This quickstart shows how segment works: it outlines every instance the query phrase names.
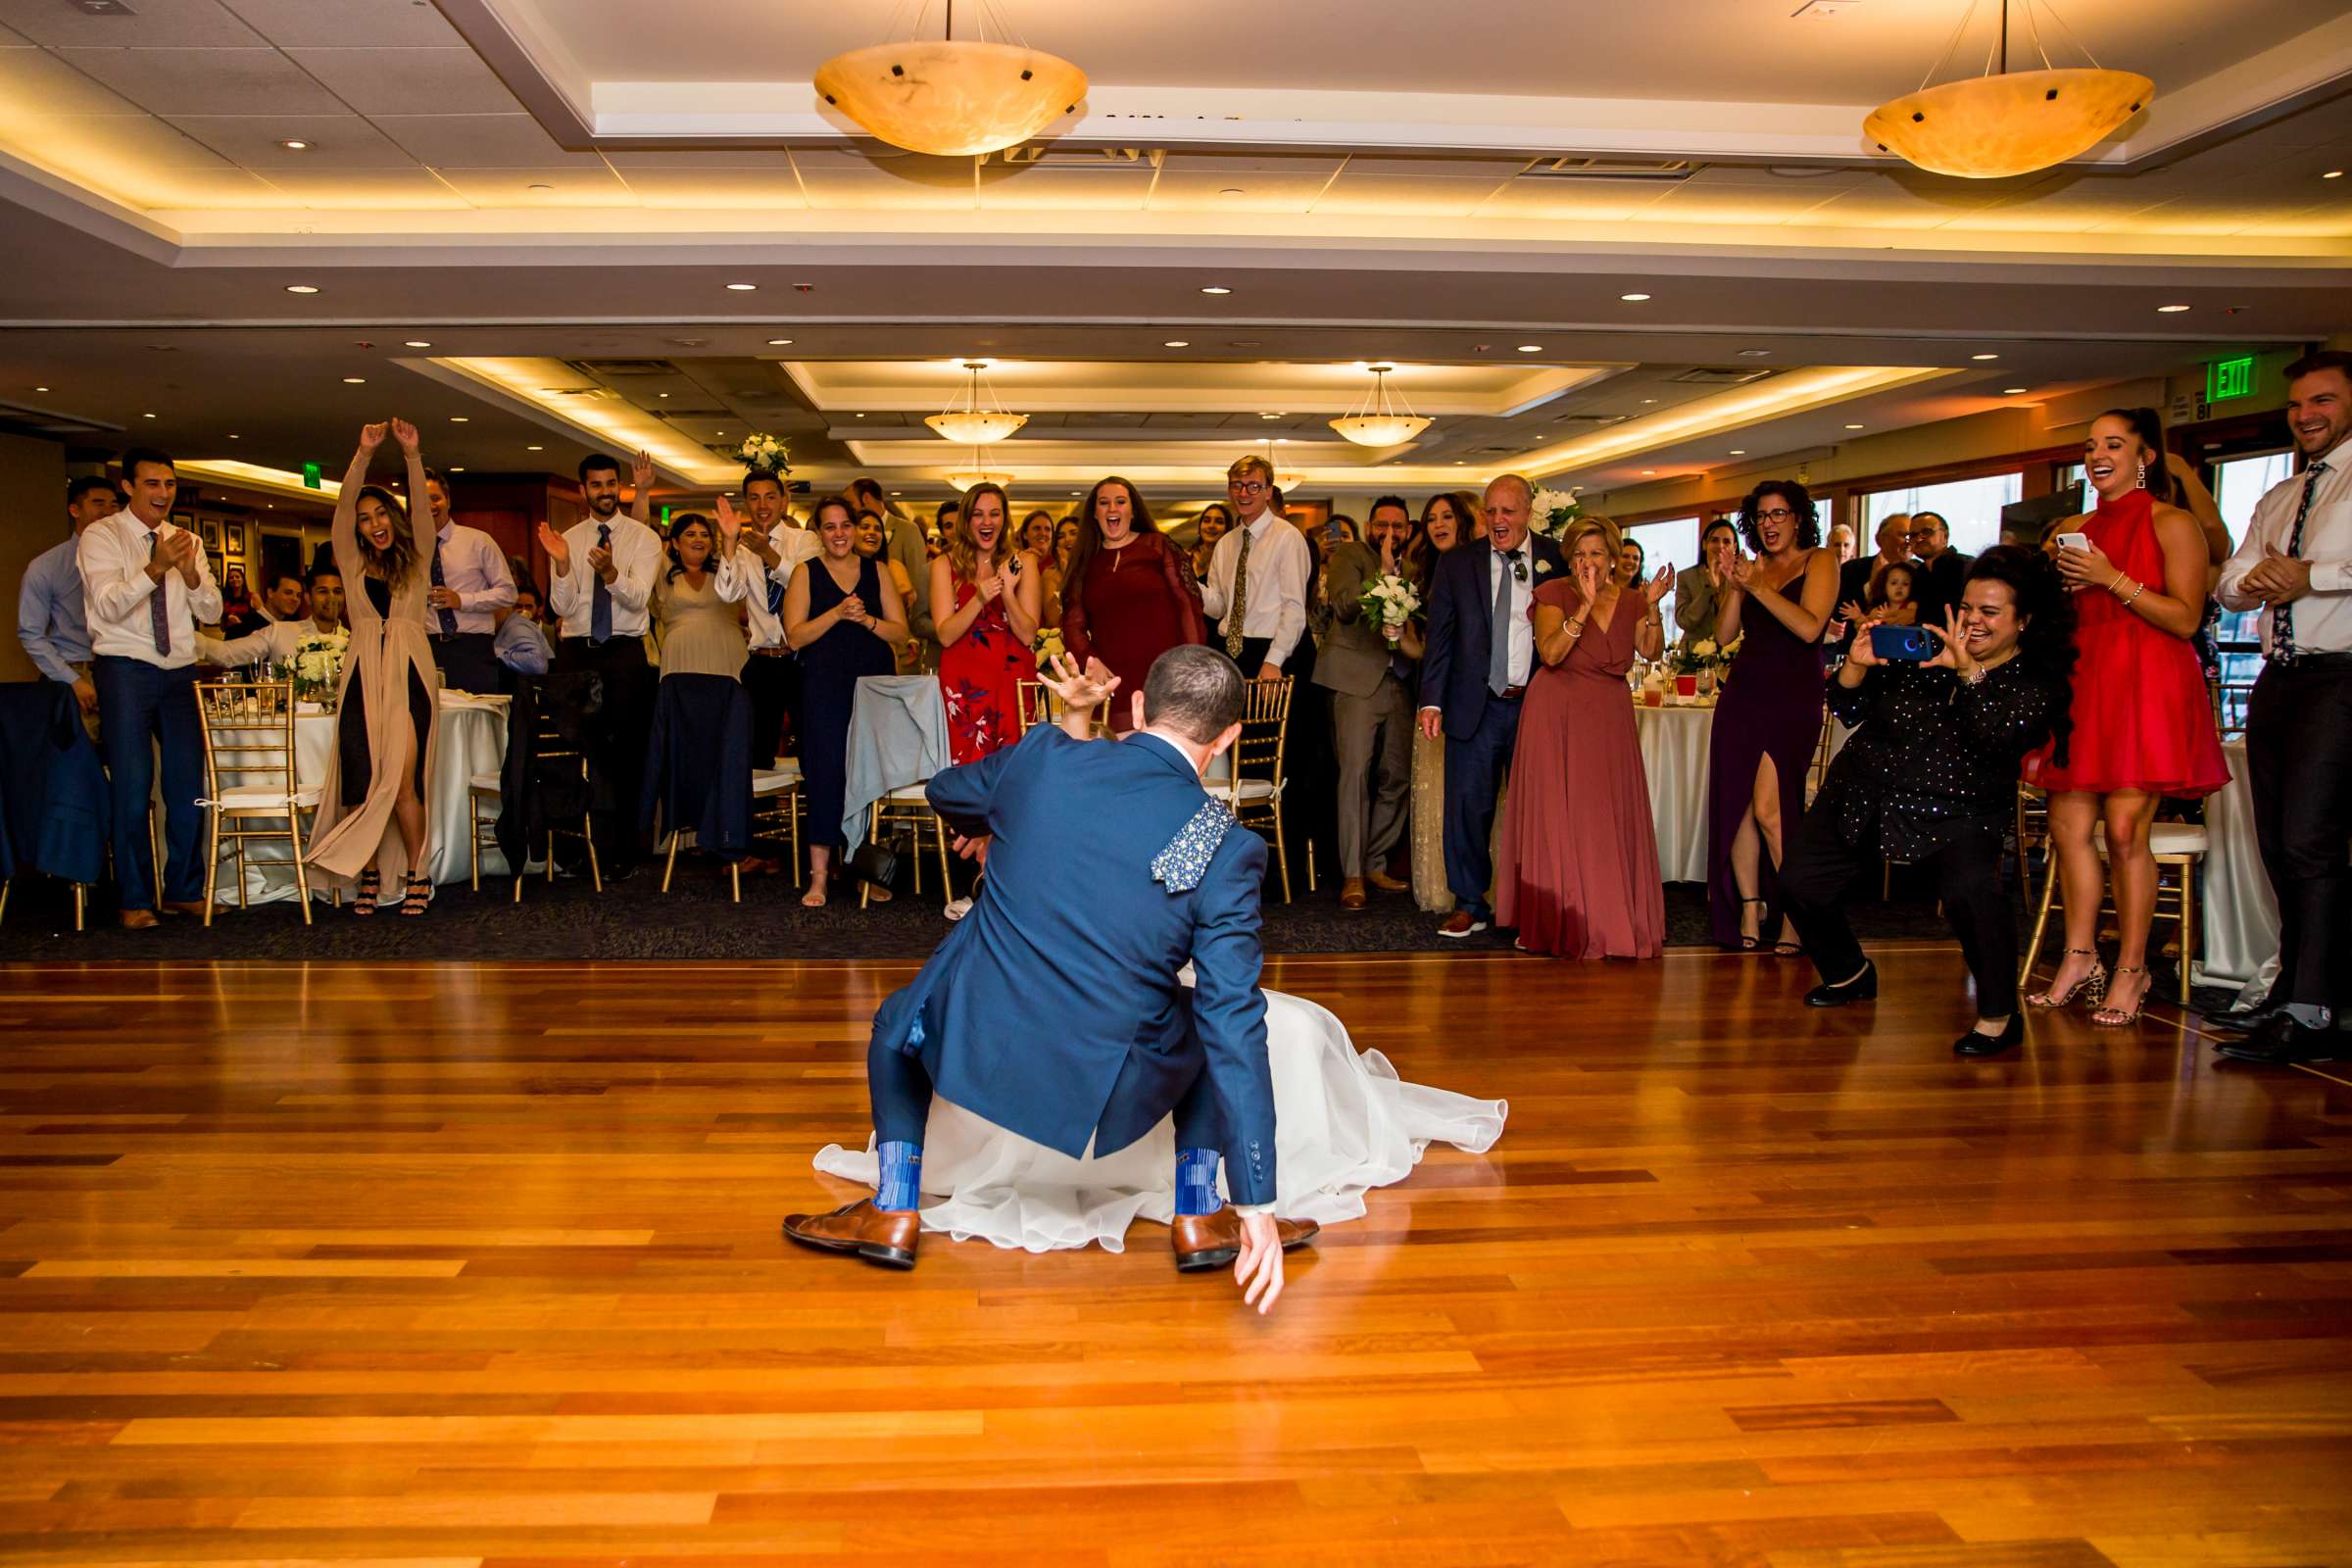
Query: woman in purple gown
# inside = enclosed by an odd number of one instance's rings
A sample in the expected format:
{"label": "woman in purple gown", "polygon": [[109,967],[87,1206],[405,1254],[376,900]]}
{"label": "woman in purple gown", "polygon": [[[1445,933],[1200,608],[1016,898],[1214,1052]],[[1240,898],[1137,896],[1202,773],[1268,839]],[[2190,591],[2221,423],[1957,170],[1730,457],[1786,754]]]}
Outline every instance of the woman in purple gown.
{"label": "woman in purple gown", "polygon": [[1803,483],[1769,479],[1754,487],[1743,502],[1739,525],[1748,554],[1739,556],[1724,591],[1716,637],[1723,646],[1740,643],[1712,721],[1709,790],[1709,899],[1712,935],[1720,945],[1754,951],[1767,930],[1778,930],[1774,952],[1790,956],[1801,951],[1782,911],[1777,879],[1786,831],[1804,812],[1807,772],[1824,724],[1824,666],[1819,644],[1838,596],[1838,564],[1832,552],[1822,549],[1817,508]]}

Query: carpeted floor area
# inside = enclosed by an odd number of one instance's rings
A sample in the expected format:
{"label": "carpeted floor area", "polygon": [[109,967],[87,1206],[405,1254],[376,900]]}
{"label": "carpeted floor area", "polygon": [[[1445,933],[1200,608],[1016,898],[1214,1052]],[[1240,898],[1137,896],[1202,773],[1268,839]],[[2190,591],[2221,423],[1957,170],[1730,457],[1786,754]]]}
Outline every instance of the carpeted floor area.
{"label": "carpeted floor area", "polygon": [[[16,883],[0,925],[0,959],[225,958],[251,960],[551,958],[923,958],[948,931],[935,887],[918,899],[903,891],[891,904],[860,910],[854,896],[810,911],[785,878],[747,878],[742,905],[730,904],[723,869],[682,859],[670,894],[660,893],[660,866],[645,868],[599,896],[584,880],[533,881],[518,907],[504,877],[475,894],[461,883],[442,889],[429,914],[413,919],[385,911],[364,919],[319,903],[307,929],[291,902],[229,912],[207,931],[195,920],[172,916],[152,932],[125,932],[118,927],[112,903],[93,894],[85,932],[73,931],[71,897],[64,885],[36,879]],[[1349,953],[1509,948],[1511,937],[1489,930],[1456,944],[1436,935],[1440,917],[1419,911],[1408,894],[1374,894],[1364,911],[1345,911],[1329,884],[1319,892],[1266,905],[1265,944],[1269,953]],[[1854,908],[1855,928],[1864,939],[1950,939],[1930,899],[1898,886],[1893,902],[1866,901]],[[1667,887],[1668,945],[1708,946],[1704,890],[1694,884]]]}

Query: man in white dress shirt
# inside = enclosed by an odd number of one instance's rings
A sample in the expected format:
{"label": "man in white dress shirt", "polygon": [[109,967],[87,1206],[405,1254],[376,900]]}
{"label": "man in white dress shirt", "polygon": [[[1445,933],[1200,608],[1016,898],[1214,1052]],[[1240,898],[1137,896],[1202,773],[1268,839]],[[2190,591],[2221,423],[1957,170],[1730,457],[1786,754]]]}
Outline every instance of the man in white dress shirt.
{"label": "man in white dress shirt", "polygon": [[[741,486],[747,512],[740,515],[724,495],[715,502],[720,544],[714,584],[721,600],[744,605],[750,652],[742,674],[753,710],[752,759],[755,768],[773,768],[800,700],[799,665],[786,638],[782,615],[783,596],[797,568],[822,552],[816,534],[791,525],[782,479],[772,473],[757,469],[747,473]],[[741,864],[751,874],[776,874],[788,867],[782,846],[762,839]]]}
{"label": "man in white dress shirt", "polygon": [[448,687],[483,695],[505,689],[494,643],[499,612],[513,606],[516,589],[502,551],[490,534],[452,520],[450,480],[439,469],[426,468],[424,493],[435,530],[426,566],[431,574],[424,614],[432,654]]}
{"label": "man in white dress shirt", "polygon": [[551,563],[550,606],[562,622],[555,673],[595,672],[603,678],[603,706],[593,722],[590,762],[602,782],[597,797],[612,804],[595,812],[593,826],[604,878],[625,879],[640,858],[638,806],[650,734],[655,677],[644,654],[651,595],[666,557],[654,529],[620,514],[621,470],[618,461],[601,453],[582,460],[578,472],[589,516],[560,535],[542,521],[537,536]]}
{"label": "man in white dress shirt", "polygon": [[1302,534],[1276,508],[1273,470],[1265,459],[1251,456],[1237,460],[1228,470],[1228,490],[1238,523],[1216,542],[1202,589],[1204,612],[1216,631],[1211,641],[1235,660],[1247,677],[1271,681],[1288,674],[1303,675],[1311,669],[1312,642],[1305,638],[1307,583],[1314,568],[1311,550]]}
{"label": "man in white dress shirt", "polygon": [[166,856],[160,907],[173,913],[204,914],[202,733],[194,695],[197,623],[218,621],[223,603],[197,536],[168,522],[176,492],[176,469],[168,454],[134,447],[121,461],[128,507],[87,527],[76,544],[102,728],[102,751],[110,777],[114,866],[122,891],[120,922],[129,930],[155,927],[159,903],[146,828],[160,751]]}
{"label": "man in white dress shirt", "polygon": [[2280,914],[2280,972],[2262,1008],[2216,1020],[2253,1029],[2252,1039],[2221,1048],[2230,1058],[2272,1064],[2346,1058],[2346,1035],[2333,1026],[2347,994],[2343,971],[2352,943],[2352,354],[2331,350],[2308,355],[2288,367],[2287,423],[2305,470],[2272,488],[2259,502],[2244,538],[2221,573],[2216,597],[2232,612],[2258,609],[2266,662],[2249,698],[2245,743],[2256,835]]}
{"label": "man in white dress shirt", "polygon": [[341,575],[330,569],[316,570],[308,587],[297,577],[291,578],[299,595],[307,591],[312,607],[311,615],[271,620],[259,630],[238,638],[217,639],[199,633],[196,639],[199,664],[238,669],[259,664],[265,660],[281,666],[292,662],[301,644],[317,639],[348,644],[349,631],[343,622]]}

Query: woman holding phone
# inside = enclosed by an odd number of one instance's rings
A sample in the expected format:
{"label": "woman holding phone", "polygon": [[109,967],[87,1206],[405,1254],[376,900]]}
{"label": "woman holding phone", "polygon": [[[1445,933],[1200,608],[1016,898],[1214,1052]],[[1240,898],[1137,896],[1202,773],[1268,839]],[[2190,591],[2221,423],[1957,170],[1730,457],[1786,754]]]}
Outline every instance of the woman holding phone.
{"label": "woman holding phone", "polygon": [[[2046,752],[2028,758],[2024,776],[2049,792],[2049,823],[2064,896],[2065,949],[2049,989],[2027,998],[2034,1007],[2061,1008],[2082,993],[2100,1005],[2092,1022],[2116,1028],[2136,1022],[2149,987],[2146,951],[2156,897],[2156,871],[2148,837],[2162,797],[2203,797],[2230,782],[2214,714],[2191,640],[2201,624],[2208,580],[2209,543],[2167,464],[2161,423],[2152,409],[2110,410],[2092,422],[2085,444],[2085,472],[2099,505],[2058,530],[2055,566],[2075,594],[2080,669],[2074,688],[2071,755]],[[2119,936],[2116,968],[2102,965],[2095,945],[2108,868],[2112,868]]]}
{"label": "woman holding phone", "polygon": [[1933,648],[1924,662],[1888,662],[1866,627],[1829,687],[1829,707],[1854,733],[1833,761],[1791,844],[1781,877],[1782,894],[1823,982],[1805,1000],[1824,1008],[1876,998],[1878,973],[1853,937],[1844,906],[1854,885],[1887,857],[1927,866],[1937,876],[1942,909],[1962,947],[1976,987],[1976,1023],[1953,1044],[1961,1056],[1991,1055],[2012,1048],[2024,1038],[2017,993],[2016,923],[1998,875],[2021,761],[2044,743],[2061,762],[2071,757],[2075,611],[2052,565],[2030,550],[2005,545],[1986,551],[1970,568],[1957,610],[1912,634]]}

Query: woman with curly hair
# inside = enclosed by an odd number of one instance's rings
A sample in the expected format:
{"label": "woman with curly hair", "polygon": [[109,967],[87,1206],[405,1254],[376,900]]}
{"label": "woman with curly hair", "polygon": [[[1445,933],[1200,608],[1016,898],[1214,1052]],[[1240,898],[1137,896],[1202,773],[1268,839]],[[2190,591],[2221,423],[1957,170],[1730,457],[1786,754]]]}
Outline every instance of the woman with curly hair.
{"label": "woman with curly hair", "polygon": [[416,428],[406,419],[366,425],[343,484],[330,531],[334,561],[344,582],[361,587],[346,599],[352,628],[338,697],[337,745],[330,757],[308,860],[335,880],[357,879],[353,913],[373,915],[385,871],[405,879],[401,914],[418,917],[431,900],[429,824],[422,801],[437,726],[437,676],[425,631],[425,596],[429,585],[406,508],[389,491],[366,481],[374,455],[389,427],[407,459],[409,496],[422,498],[426,474]]}
{"label": "woman with curly hair", "polygon": [[1965,577],[1959,606],[1926,628],[1937,651],[1922,662],[1884,662],[1864,627],[1829,690],[1830,708],[1855,733],[1829,768],[1819,795],[1796,830],[1781,878],[1783,896],[1823,982],[1805,1000],[1823,1008],[1876,998],[1878,974],[1854,938],[1843,908],[1847,894],[1886,857],[1931,867],[1938,878],[1940,902],[1975,980],[1977,1020],[1952,1048],[1964,1057],[1999,1054],[2022,1041],[2014,911],[1999,883],[2004,839],[2023,760],[2046,744],[2063,766],[2071,752],[2076,612],[2055,567],[2033,551],[2004,545],[1984,552]]}
{"label": "woman with curly hair", "polygon": [[1776,955],[1794,956],[1799,950],[1778,899],[1777,868],[1784,857],[1784,825],[1803,811],[1806,773],[1822,729],[1824,666],[1819,646],[1838,592],[1838,563],[1822,546],[1817,507],[1802,482],[1776,479],[1761,482],[1743,499],[1740,527],[1748,552],[1735,557],[1730,581],[1722,591],[1716,637],[1720,647],[1740,643],[1712,721],[1709,792],[1709,899],[1713,936],[1723,945],[1752,952],[1777,923]]}

